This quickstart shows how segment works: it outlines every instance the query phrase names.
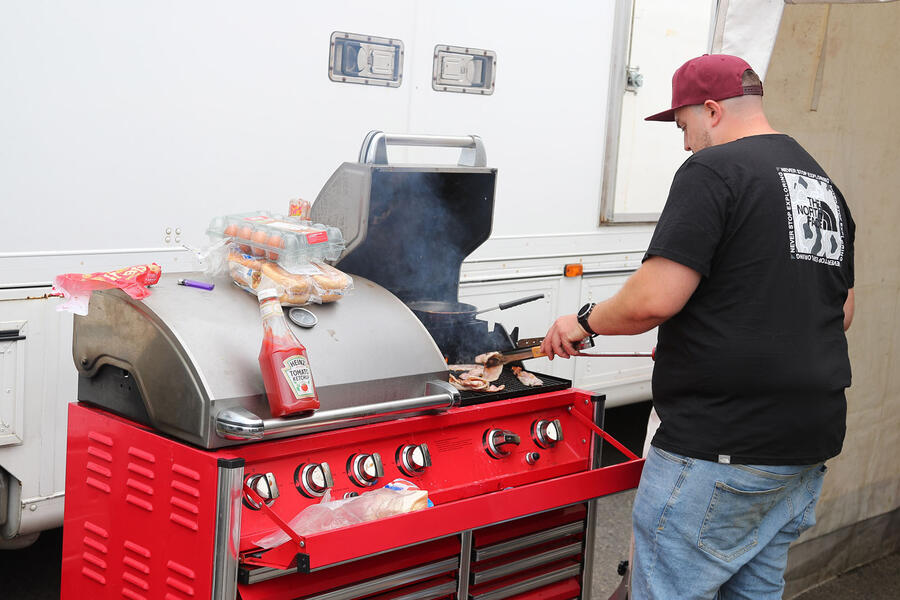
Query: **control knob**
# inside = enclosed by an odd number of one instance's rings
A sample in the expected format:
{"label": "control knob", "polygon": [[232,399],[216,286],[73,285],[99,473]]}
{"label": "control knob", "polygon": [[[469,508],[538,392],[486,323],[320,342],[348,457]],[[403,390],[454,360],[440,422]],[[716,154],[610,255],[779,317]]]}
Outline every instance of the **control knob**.
{"label": "control knob", "polygon": [[532,437],[535,443],[538,447],[546,449],[555,446],[557,442],[563,440],[563,433],[560,421],[558,419],[550,420],[541,419],[536,421],[532,425]]}
{"label": "control knob", "polygon": [[294,473],[294,484],[298,491],[305,496],[311,498],[315,498],[323,496],[326,490],[334,486],[331,470],[327,462],[313,463],[302,464],[297,467]]}
{"label": "control knob", "polygon": [[348,475],[353,483],[361,487],[366,487],[374,485],[380,477],[384,476],[383,464],[379,453],[372,453],[370,454],[354,454],[348,459],[347,468]]}
{"label": "control knob", "polygon": [[485,431],[483,438],[483,443],[485,451],[493,458],[500,458],[511,455],[507,447],[510,445],[520,445],[520,437],[510,431],[492,428]]}
{"label": "control knob", "polygon": [[[245,481],[245,485],[251,489],[262,498],[267,506],[271,506],[273,502],[279,495],[279,490],[273,473],[266,473],[264,474],[253,474],[248,476]],[[245,493],[243,498],[245,505],[255,510],[259,509],[260,505]]]}
{"label": "control knob", "polygon": [[430,454],[426,443],[416,445],[414,444],[409,444],[399,447],[396,454],[396,462],[400,471],[408,476],[412,476],[423,473],[427,467],[432,465]]}

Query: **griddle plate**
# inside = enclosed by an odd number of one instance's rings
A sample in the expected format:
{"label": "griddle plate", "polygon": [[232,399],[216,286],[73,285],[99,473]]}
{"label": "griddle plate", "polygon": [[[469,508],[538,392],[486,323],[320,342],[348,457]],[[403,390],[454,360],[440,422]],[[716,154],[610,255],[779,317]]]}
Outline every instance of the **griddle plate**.
{"label": "griddle plate", "polygon": [[527,386],[521,383],[511,370],[510,366],[523,366],[517,363],[505,365],[500,377],[492,384],[499,385],[504,385],[504,389],[498,392],[481,392],[469,390],[461,391],[461,406],[468,406],[502,400],[510,398],[521,397],[570,388],[572,381],[535,372],[532,372],[543,381],[543,385],[537,386]]}

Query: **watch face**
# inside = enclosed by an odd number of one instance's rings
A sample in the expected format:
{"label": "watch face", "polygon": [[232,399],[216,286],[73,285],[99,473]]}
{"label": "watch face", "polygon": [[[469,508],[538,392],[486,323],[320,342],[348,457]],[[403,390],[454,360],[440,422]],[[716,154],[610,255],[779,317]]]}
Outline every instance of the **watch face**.
{"label": "watch face", "polygon": [[588,316],[593,306],[594,305],[590,303],[586,303],[588,304],[583,305],[577,314],[578,318],[584,318]]}

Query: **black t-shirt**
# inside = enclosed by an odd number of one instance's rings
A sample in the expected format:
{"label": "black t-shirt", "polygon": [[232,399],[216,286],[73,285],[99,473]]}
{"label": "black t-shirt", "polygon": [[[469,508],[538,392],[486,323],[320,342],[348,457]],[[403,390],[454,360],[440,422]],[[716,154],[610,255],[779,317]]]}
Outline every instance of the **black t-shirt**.
{"label": "black t-shirt", "polygon": [[854,284],[853,249],[855,226],[843,197],[814,159],[790,136],[775,134],[748,137],[699,151],[688,159],[677,172],[645,258],[658,255],[690,267],[703,276],[683,310],[660,326],[653,378],[653,401],[662,423],[652,443],[659,448],[705,460],[750,464],[813,464],[839,454],[844,437],[846,409],[844,389],[850,385],[851,374],[843,323],[843,303]]}

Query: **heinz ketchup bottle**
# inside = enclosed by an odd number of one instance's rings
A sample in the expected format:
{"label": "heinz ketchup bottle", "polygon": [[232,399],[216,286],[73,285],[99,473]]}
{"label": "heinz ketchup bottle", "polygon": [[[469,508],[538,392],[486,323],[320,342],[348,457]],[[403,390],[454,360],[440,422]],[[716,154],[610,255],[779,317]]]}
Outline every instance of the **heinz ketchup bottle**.
{"label": "heinz ketchup bottle", "polygon": [[318,409],[319,404],[306,349],[294,335],[285,318],[275,289],[263,289],[258,292],[258,297],[263,326],[263,339],[259,357],[259,363],[272,416],[280,416]]}

